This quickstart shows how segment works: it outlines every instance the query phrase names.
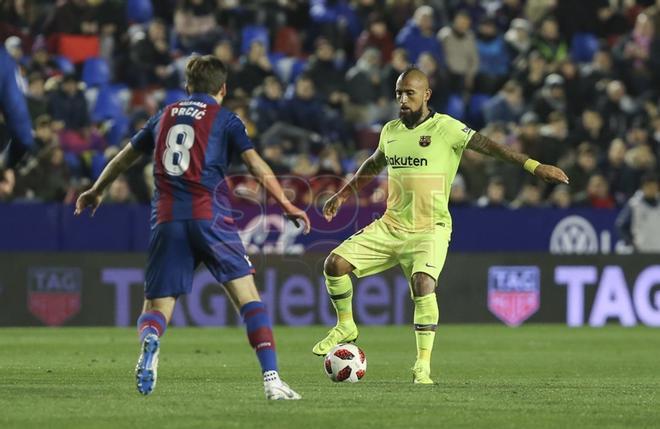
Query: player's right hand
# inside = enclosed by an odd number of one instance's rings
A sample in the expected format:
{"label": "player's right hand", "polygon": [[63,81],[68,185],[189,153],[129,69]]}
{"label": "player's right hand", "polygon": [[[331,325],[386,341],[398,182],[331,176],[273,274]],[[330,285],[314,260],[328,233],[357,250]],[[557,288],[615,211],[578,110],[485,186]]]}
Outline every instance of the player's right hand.
{"label": "player's right hand", "polygon": [[327,222],[329,222],[335,217],[338,210],[344,202],[345,198],[338,193],[336,193],[328,199],[324,205],[323,210],[323,214]]}
{"label": "player's right hand", "polygon": [[91,210],[91,216],[93,217],[102,200],[102,194],[97,192],[92,189],[89,189],[81,194],[78,198],[76,202],[76,207],[74,213],[76,216],[81,214],[88,206]]}
{"label": "player's right hand", "polygon": [[293,205],[284,208],[285,213],[285,217],[293,222],[299,228],[299,222],[303,222],[304,226],[303,234],[308,234],[311,229],[311,223],[307,215],[304,211]]}

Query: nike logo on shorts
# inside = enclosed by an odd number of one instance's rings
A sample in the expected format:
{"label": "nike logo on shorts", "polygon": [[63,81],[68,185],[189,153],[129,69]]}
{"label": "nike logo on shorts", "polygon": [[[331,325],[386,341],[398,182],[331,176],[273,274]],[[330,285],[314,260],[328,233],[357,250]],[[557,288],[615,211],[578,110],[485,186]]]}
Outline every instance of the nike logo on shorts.
{"label": "nike logo on shorts", "polygon": [[433,268],[438,268],[435,266],[431,265],[427,263],[426,264],[425,263],[426,267]]}

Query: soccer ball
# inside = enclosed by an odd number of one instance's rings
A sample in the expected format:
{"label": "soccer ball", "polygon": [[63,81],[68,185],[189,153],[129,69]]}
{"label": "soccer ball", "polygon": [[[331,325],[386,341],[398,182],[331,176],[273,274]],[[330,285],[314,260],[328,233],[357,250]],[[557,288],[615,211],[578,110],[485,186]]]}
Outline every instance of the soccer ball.
{"label": "soccer ball", "polygon": [[357,382],[363,378],[366,372],[367,366],[366,356],[362,350],[354,344],[340,344],[331,349],[324,359],[324,370],[333,382],[349,382],[353,383]]}

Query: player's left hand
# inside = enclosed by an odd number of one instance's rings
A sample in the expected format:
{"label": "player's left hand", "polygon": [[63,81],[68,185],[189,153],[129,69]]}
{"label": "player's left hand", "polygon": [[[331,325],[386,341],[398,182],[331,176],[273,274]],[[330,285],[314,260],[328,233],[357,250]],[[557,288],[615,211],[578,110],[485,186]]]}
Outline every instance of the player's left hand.
{"label": "player's left hand", "polygon": [[102,195],[91,188],[80,195],[77,200],[74,215],[80,215],[88,206],[91,210],[91,216],[93,217],[102,200]]}
{"label": "player's left hand", "polygon": [[569,179],[567,175],[559,168],[551,165],[541,164],[534,170],[534,175],[542,179],[546,182],[551,183],[560,183],[569,184]]}
{"label": "player's left hand", "polygon": [[304,225],[304,229],[303,233],[308,234],[311,229],[311,223],[307,215],[304,211],[293,205],[288,206],[290,207],[285,207],[285,217],[293,222],[299,228],[301,221]]}

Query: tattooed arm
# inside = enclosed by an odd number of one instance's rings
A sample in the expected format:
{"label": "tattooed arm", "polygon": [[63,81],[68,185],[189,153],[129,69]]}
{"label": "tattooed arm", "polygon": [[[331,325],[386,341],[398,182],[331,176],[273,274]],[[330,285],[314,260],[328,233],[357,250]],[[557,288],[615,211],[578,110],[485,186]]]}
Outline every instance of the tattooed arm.
{"label": "tattooed arm", "polygon": [[561,169],[551,165],[541,164],[531,158],[526,154],[514,151],[505,145],[499,144],[476,131],[467,144],[467,148],[503,161],[519,164],[532,174],[550,183],[569,183],[569,179]]}
{"label": "tattooed arm", "polygon": [[326,201],[323,208],[324,217],[327,221],[331,221],[345,200],[353,193],[357,194],[359,190],[379,175],[382,170],[387,164],[385,154],[377,149],[367,160],[365,160],[353,177],[339,191]]}

